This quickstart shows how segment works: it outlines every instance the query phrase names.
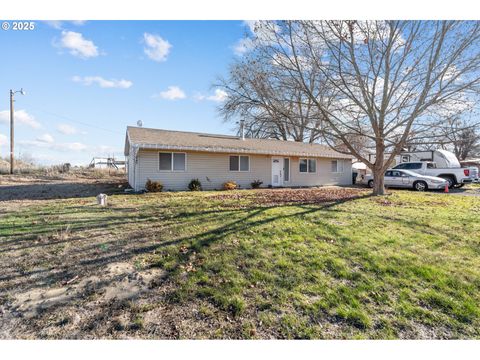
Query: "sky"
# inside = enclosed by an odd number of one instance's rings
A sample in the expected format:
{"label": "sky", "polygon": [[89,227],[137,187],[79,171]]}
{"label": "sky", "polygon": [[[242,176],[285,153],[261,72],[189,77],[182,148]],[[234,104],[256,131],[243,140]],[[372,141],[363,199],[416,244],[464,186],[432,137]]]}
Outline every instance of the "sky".
{"label": "sky", "polygon": [[93,157],[113,155],[122,158],[126,127],[142,121],[143,127],[228,134],[233,132],[233,125],[224,123],[217,110],[226,94],[212,86],[218,76],[226,75],[229,64],[243,52],[242,41],[249,29],[247,22],[237,21],[35,21],[34,30],[0,30],[0,43],[5,51],[2,57],[0,71],[0,156],[5,157],[9,155],[9,90],[25,89],[26,95],[15,93],[15,153],[17,157],[33,158],[37,163],[45,165],[68,162],[74,165],[87,165]]}

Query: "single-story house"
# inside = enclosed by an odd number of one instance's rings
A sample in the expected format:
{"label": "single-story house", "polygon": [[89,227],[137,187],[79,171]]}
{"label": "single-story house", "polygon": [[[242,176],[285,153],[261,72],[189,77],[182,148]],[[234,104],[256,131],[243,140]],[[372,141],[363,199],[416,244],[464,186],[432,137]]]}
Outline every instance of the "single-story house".
{"label": "single-story house", "polygon": [[125,153],[127,164],[128,182],[135,191],[143,190],[148,179],[161,182],[166,190],[187,190],[191,179],[199,179],[204,189],[221,189],[224,182],[233,180],[242,188],[250,188],[253,181],[258,180],[263,182],[262,186],[281,187],[302,187],[326,185],[347,185],[352,183],[352,157],[339,153],[324,145],[303,143],[270,139],[258,139],[233,136],[133,127],[128,127],[126,132]]}

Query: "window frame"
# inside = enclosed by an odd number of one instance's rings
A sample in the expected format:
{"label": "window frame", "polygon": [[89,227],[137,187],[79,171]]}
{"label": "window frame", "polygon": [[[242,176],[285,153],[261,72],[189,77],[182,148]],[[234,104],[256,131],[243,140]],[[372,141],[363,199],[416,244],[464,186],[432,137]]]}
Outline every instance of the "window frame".
{"label": "window frame", "polygon": [[[185,152],[181,152],[163,151],[159,151],[158,154],[158,171],[161,172],[186,172],[187,170],[187,153]],[[184,170],[174,170],[174,155],[172,154],[184,154],[185,158],[184,165]],[[160,169],[160,154],[170,154],[171,163],[170,170],[164,170]]]}
{"label": "window frame", "polygon": [[[300,174],[315,174],[317,173],[317,169],[318,165],[317,158],[313,158],[309,157],[310,158],[299,158],[299,163],[298,161],[299,166],[298,171]],[[302,172],[300,169],[300,164],[301,160],[306,160],[307,164],[307,170],[306,172]],[[311,160],[315,161],[315,170],[314,172],[310,172],[310,168],[309,161]]]}
{"label": "window frame", "polygon": [[[228,162],[229,172],[244,172],[242,173],[250,172],[251,167],[250,164],[250,156],[248,155],[244,155],[230,154],[228,160],[229,160]],[[238,170],[231,170],[230,167],[230,158],[232,157],[238,157]],[[241,170],[241,157],[245,157],[248,158],[248,170]]]}
{"label": "window frame", "polygon": [[[334,174],[343,174],[344,172],[344,160],[342,159],[333,159],[335,160],[331,160],[331,172]],[[336,162],[336,171],[332,171],[332,168],[333,162]],[[341,171],[339,171],[339,168],[341,168]]]}

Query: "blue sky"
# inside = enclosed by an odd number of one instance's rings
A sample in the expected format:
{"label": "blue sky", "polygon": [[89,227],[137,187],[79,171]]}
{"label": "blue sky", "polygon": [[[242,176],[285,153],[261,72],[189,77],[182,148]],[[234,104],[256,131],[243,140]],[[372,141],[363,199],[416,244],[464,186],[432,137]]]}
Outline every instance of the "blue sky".
{"label": "blue sky", "polygon": [[0,99],[0,154],[4,157],[8,155],[9,113],[9,89],[26,89],[26,97],[16,93],[16,155],[27,154],[43,164],[70,162],[74,164],[87,164],[93,156],[112,154],[123,156],[125,128],[141,119],[145,127],[220,133],[231,133],[232,125],[223,123],[216,110],[225,94],[211,87],[217,77],[225,74],[229,64],[238,53],[238,45],[249,27],[242,21],[103,21],[63,22],[35,22],[35,29],[31,31],[0,31],[0,41],[6,51],[2,57]]}

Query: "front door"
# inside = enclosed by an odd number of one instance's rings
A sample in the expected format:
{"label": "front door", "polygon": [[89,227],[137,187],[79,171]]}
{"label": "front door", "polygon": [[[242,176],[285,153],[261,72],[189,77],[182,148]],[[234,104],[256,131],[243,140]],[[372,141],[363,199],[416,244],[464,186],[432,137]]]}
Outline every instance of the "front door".
{"label": "front door", "polygon": [[277,187],[283,186],[283,158],[272,158],[272,186]]}

